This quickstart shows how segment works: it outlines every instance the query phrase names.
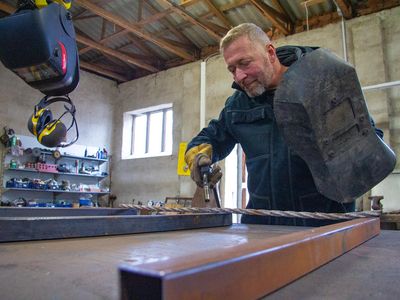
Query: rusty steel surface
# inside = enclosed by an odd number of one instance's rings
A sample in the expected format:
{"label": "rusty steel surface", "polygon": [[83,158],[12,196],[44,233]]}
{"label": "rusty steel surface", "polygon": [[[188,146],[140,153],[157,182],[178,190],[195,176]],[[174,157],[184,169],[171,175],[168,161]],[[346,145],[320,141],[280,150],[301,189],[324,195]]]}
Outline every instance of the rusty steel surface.
{"label": "rusty steel surface", "polygon": [[[178,231],[57,240],[4,243],[0,244],[0,287],[2,299],[120,299],[118,266],[124,264],[139,265],[157,261],[179,260],[184,258],[227,253],[234,253],[236,249],[246,248],[261,240],[274,239],[298,233],[309,229],[302,227],[234,224],[234,226]],[[400,292],[400,287],[397,282],[400,265],[400,231],[382,231],[378,236],[268,296],[266,299],[347,299],[357,300],[372,299],[394,299]],[[281,269],[269,277],[260,273],[250,279],[261,284],[268,284],[269,280],[285,275],[287,270]],[[244,280],[249,276],[247,272],[235,269],[232,275]],[[227,276],[223,274],[208,279],[206,286],[216,280],[229,279],[231,274]],[[197,285],[192,292],[202,294],[203,286]],[[251,284],[243,288],[252,289]],[[336,242],[329,247],[335,248]]]}
{"label": "rusty steel surface", "polygon": [[[145,298],[160,299],[256,299],[268,294],[306,274],[379,234],[380,229],[378,217],[359,220],[355,220],[279,236],[280,237],[262,237],[249,243],[239,244],[235,247],[218,249],[214,251],[206,251],[173,259],[164,259],[142,263],[133,262],[120,267],[120,271],[122,299],[141,299]],[[202,287],[200,292],[198,287]]]}
{"label": "rusty steel surface", "polygon": [[304,228],[275,226],[250,226],[234,224],[235,226],[178,231],[84,238],[64,239],[59,240],[10,242],[0,244],[0,290],[2,299],[119,299],[118,265],[125,263],[141,263],[169,259],[178,259],[189,254],[195,256],[205,251],[210,253],[224,249],[234,248],[238,245],[250,243],[264,236],[275,237],[295,231],[304,230]]}

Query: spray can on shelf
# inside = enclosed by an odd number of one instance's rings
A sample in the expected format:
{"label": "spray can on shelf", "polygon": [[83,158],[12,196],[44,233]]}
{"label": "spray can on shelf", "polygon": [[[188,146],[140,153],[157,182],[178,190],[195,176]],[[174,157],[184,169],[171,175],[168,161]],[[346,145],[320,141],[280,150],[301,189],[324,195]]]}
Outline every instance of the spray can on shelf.
{"label": "spray can on shelf", "polygon": [[11,137],[10,142],[10,146],[16,146],[17,142],[17,138],[15,134]]}
{"label": "spray can on shelf", "polygon": [[77,175],[79,172],[79,160],[75,160],[75,171]]}

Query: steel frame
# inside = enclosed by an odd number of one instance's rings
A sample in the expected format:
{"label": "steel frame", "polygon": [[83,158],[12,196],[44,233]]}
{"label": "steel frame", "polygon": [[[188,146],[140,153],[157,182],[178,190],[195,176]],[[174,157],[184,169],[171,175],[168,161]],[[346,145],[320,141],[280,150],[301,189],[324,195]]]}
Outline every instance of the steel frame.
{"label": "steel frame", "polygon": [[[82,237],[103,236],[138,233],[155,232],[213,227],[222,226],[228,226],[232,224],[232,214],[196,214],[174,215],[100,215],[96,216],[90,215],[84,215],[85,211],[81,211],[83,215],[79,216],[48,216],[0,217],[0,242],[23,241],[67,238]],[[121,212],[117,209],[116,213]],[[133,210],[124,210],[127,212]]]}
{"label": "steel frame", "polygon": [[256,299],[264,296],[272,292],[323,265],[380,233],[379,218],[358,219],[283,235],[278,237],[259,239],[254,242],[241,245],[216,253],[205,252],[194,257],[190,256],[177,259],[169,259],[153,263],[147,263],[135,266],[126,264],[120,266],[120,277],[121,299]]}

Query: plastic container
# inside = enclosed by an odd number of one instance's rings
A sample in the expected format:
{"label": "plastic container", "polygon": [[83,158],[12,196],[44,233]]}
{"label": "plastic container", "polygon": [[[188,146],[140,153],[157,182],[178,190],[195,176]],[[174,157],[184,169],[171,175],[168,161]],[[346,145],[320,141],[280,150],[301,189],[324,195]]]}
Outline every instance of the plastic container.
{"label": "plastic container", "polygon": [[90,207],[94,205],[93,204],[91,200],[89,199],[85,199],[81,198],[80,200],[79,198],[79,204],[81,207],[84,206]]}

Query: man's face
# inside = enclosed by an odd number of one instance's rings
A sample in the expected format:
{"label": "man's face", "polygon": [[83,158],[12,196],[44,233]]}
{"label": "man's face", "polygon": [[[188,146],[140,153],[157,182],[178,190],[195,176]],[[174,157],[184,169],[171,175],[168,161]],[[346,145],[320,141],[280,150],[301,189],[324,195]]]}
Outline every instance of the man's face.
{"label": "man's face", "polygon": [[268,49],[269,46],[252,43],[247,36],[242,36],[233,42],[224,49],[223,54],[228,69],[231,73],[235,82],[251,97],[259,96],[268,88],[272,88],[272,82],[274,71],[272,64],[270,60],[270,55]]}

